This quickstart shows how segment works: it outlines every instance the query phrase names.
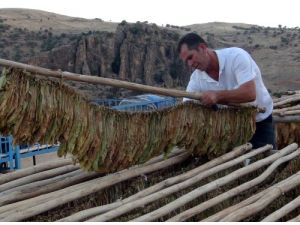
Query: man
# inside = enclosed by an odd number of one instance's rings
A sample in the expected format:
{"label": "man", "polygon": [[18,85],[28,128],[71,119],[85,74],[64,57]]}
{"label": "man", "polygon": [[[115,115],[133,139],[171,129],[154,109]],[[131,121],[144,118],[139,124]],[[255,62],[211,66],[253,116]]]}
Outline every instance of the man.
{"label": "man", "polygon": [[189,66],[195,69],[191,76],[187,89],[188,92],[203,92],[203,97],[201,101],[204,105],[210,106],[216,104],[242,103],[251,102],[253,104],[266,109],[265,113],[258,113],[256,116],[256,132],[250,141],[254,149],[271,143],[275,149],[275,137],[274,128],[272,120],[273,101],[262,80],[261,73],[257,65],[248,53],[242,49],[235,47],[216,50],[210,49],[202,38],[197,33],[188,33],[180,39],[177,48],[180,58]]}

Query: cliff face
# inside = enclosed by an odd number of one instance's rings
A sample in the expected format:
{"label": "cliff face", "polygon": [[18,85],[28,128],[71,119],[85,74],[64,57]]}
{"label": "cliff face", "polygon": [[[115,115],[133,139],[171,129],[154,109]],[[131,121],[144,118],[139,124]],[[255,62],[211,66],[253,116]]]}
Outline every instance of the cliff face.
{"label": "cliff face", "polygon": [[139,23],[131,25],[127,24],[120,24],[116,31],[115,40],[115,58],[112,65],[113,72],[117,73],[121,79],[126,79],[134,82],[143,83],[151,85],[163,85],[167,87],[181,86],[188,81],[185,73],[186,69],[178,57],[176,50],[176,44],[179,38],[178,34],[174,32],[158,28],[156,25],[150,25]]}
{"label": "cliff face", "polygon": [[78,39],[72,43],[54,48],[50,51],[44,52],[28,60],[29,63],[40,66],[53,69],[60,69],[66,71],[84,74],[91,75],[91,74],[101,76],[105,74],[110,73],[111,63],[114,57],[114,34],[105,32],[100,33],[83,35]]}
{"label": "cliff face", "polygon": [[189,78],[187,69],[180,60],[176,51],[176,44],[180,36],[175,32],[160,28],[155,25],[150,25],[141,23],[131,24],[124,23],[119,24],[115,33],[101,32],[93,33],[84,35],[79,39],[73,43],[55,48],[30,59],[29,63],[53,69],[58,69],[83,74],[88,74],[106,77],[113,77],[119,79],[156,86],[175,87],[184,87]]}

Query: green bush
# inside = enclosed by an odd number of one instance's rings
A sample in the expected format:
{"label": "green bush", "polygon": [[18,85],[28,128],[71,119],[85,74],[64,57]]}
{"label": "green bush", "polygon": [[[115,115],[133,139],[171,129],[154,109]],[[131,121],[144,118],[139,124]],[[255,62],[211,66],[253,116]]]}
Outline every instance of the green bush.
{"label": "green bush", "polygon": [[285,44],[288,44],[289,43],[289,39],[285,37],[281,37],[281,42]]}
{"label": "green bush", "polygon": [[164,71],[160,70],[156,72],[153,77],[155,82],[159,84],[164,83],[163,77],[164,73]]}
{"label": "green bush", "polygon": [[10,29],[10,25],[0,23],[0,32],[4,32]]}
{"label": "green bush", "polygon": [[135,35],[139,35],[143,34],[143,27],[141,23],[140,22],[136,22],[138,23],[132,25],[129,30]]}
{"label": "green bush", "polygon": [[20,61],[21,57],[22,58],[21,54],[22,56],[21,50],[17,47],[15,47],[14,52],[13,59],[16,61]]}
{"label": "green bush", "polygon": [[112,68],[113,73],[118,74],[119,74],[121,61],[120,54],[117,54],[115,57],[115,58],[111,65],[111,70]]}
{"label": "green bush", "polygon": [[268,47],[271,49],[276,50],[278,47],[276,45],[272,45]]}
{"label": "green bush", "polygon": [[44,40],[43,41],[41,45],[41,50],[44,51],[48,51],[54,48],[56,45],[58,41],[58,40],[59,39],[50,37]]}
{"label": "green bush", "polygon": [[122,25],[123,25],[123,26],[127,24],[126,20],[124,20],[119,24]]}

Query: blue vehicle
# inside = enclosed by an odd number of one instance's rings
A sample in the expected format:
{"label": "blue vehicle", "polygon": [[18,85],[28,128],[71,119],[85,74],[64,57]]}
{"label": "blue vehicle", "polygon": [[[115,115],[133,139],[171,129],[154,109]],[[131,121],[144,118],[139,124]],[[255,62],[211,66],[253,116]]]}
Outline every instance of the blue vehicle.
{"label": "blue vehicle", "polygon": [[170,107],[176,105],[176,98],[172,97],[167,97],[150,94],[142,94],[144,95],[139,95],[131,97],[129,97],[125,99],[113,99],[97,100],[93,101],[94,103],[105,106],[110,107],[110,108],[122,111],[149,111]]}
{"label": "blue vehicle", "polygon": [[13,140],[12,136],[6,136],[8,137],[0,136],[0,163],[1,167],[0,168],[0,172],[6,171],[9,170],[9,171],[22,168],[21,167],[21,159],[29,157],[33,157],[33,164],[36,165],[35,155],[39,155],[57,151],[59,147],[59,145],[45,145],[35,144],[30,146],[26,145],[17,146],[13,146]]}
{"label": "blue vehicle", "polygon": [[12,138],[11,136],[7,137],[1,137],[0,135],[0,171],[6,170],[14,167],[14,156],[12,146]]}

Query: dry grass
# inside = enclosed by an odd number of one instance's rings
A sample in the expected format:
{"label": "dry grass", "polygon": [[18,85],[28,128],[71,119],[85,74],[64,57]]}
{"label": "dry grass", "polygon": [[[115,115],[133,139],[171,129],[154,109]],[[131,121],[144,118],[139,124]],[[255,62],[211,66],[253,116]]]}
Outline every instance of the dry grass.
{"label": "dry grass", "polygon": [[86,19],[66,16],[48,12],[39,10],[27,9],[0,9],[0,18],[5,20],[5,23],[12,26],[12,27],[25,28],[32,31],[37,31],[51,28],[54,33],[75,33],[88,32],[89,30],[98,31],[103,31],[114,32],[117,26],[117,23],[105,22],[100,19]]}

